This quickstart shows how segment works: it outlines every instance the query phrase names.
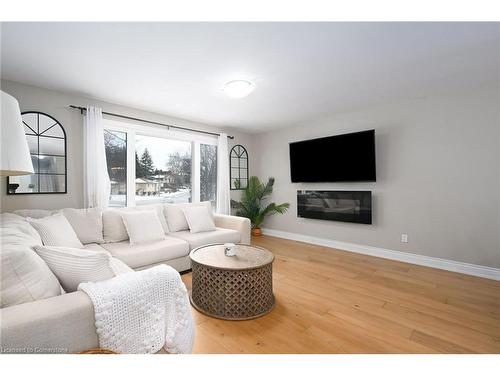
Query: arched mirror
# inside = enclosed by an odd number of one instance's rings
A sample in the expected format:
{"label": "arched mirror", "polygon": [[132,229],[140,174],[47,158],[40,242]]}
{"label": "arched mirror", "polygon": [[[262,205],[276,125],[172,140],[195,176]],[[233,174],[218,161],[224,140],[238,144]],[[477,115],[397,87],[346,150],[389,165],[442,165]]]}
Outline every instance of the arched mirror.
{"label": "arched mirror", "polygon": [[39,112],[23,112],[22,117],[25,132],[35,173],[31,175],[11,176],[8,179],[8,194],[42,194],[67,193],[67,166],[66,135],[63,127],[56,119],[49,115]]}
{"label": "arched mirror", "polygon": [[246,188],[248,184],[248,154],[244,146],[240,145],[236,145],[231,149],[230,156],[230,172],[231,190],[242,190]]}

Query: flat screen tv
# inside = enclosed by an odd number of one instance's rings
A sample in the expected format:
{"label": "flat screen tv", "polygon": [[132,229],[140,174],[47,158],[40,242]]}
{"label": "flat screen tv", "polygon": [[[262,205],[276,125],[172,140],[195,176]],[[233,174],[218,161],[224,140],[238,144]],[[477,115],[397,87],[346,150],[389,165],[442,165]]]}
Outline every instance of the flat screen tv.
{"label": "flat screen tv", "polygon": [[290,143],[289,147],[291,178],[292,182],[344,182],[367,181],[376,181],[375,148],[375,130],[369,130],[360,132],[345,134]]}

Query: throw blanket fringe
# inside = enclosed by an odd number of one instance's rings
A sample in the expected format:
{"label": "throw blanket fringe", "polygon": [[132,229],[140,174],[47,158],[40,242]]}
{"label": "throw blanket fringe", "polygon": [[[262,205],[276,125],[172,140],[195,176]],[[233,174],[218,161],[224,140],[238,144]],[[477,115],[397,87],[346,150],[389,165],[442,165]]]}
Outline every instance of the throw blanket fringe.
{"label": "throw blanket fringe", "polygon": [[145,270],[126,273],[105,281],[81,283],[78,289],[84,291],[90,298],[94,305],[96,329],[99,339],[100,347],[113,350],[122,353],[155,353],[163,347],[170,353],[191,353],[194,342],[194,325],[187,291],[178,272],[168,265],[160,265]]}

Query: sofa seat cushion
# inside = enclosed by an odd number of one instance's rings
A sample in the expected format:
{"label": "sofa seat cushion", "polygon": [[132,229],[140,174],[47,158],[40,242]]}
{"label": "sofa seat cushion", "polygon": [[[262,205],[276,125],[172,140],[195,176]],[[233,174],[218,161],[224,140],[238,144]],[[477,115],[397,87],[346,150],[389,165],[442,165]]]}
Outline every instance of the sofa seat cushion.
{"label": "sofa seat cushion", "polygon": [[188,242],[191,250],[200,246],[216,243],[240,243],[240,232],[230,229],[220,228],[216,228],[216,230],[206,232],[192,233],[188,230],[171,233],[169,235],[179,238]]}
{"label": "sofa seat cushion", "polygon": [[112,243],[107,243],[100,245],[105,249],[113,256],[121,260],[129,266],[135,268],[147,266],[152,264],[164,262],[173,259],[186,256],[189,254],[189,244],[185,241],[168,235],[165,240],[152,242],[142,243],[131,245],[129,241],[116,242]]}

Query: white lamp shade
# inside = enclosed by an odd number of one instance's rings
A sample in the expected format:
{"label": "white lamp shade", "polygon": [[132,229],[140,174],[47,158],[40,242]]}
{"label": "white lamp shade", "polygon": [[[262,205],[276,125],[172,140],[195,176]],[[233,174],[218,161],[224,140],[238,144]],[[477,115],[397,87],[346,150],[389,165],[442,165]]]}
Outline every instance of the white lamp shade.
{"label": "white lamp shade", "polygon": [[0,150],[1,155],[0,164],[0,175],[5,176],[9,176],[33,174],[34,172],[28,145],[22,121],[20,109],[18,101],[13,97],[0,90],[1,95]]}

